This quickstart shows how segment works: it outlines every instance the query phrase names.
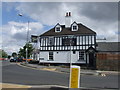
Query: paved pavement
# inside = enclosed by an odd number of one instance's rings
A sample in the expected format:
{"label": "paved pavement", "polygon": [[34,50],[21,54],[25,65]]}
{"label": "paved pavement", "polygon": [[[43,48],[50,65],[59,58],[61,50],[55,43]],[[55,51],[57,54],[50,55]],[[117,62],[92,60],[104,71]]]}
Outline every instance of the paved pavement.
{"label": "paved pavement", "polygon": [[22,85],[16,84],[4,83],[0,83],[0,86],[2,86],[2,88],[31,88],[31,86],[27,85]]}
{"label": "paved pavement", "polygon": [[[45,70],[57,72],[62,73],[70,73],[70,68],[66,68],[61,66],[46,66],[35,64],[31,64],[27,63],[27,64],[24,62],[23,62],[18,65],[20,65],[29,67],[35,69]],[[107,71],[93,70],[81,69],[80,73],[86,75],[100,75],[105,76],[109,74],[112,74],[117,75],[120,73],[116,71]]]}
{"label": "paved pavement", "polygon": [[16,84],[2,83],[4,84],[0,83],[0,86],[3,86],[1,87],[0,88],[2,90],[118,90],[116,89],[111,89],[107,88],[109,89],[99,88],[100,89],[96,88],[87,88],[83,87],[79,88],[70,88],[61,86],[53,85],[46,85],[36,86],[22,85]]}

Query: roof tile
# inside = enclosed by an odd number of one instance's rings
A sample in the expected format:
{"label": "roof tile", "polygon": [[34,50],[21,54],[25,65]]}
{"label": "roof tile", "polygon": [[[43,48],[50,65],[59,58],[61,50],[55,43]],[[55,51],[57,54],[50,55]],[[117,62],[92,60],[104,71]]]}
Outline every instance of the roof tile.
{"label": "roof tile", "polygon": [[62,29],[62,31],[60,32],[55,32],[55,27],[46,32],[39,36],[54,36],[67,35],[90,35],[88,34],[92,35],[90,34],[94,35],[97,33],[95,32],[89,28],[85,26],[82,24],[78,24],[78,31],[71,31],[71,28],[65,28],[65,25],[61,25]]}

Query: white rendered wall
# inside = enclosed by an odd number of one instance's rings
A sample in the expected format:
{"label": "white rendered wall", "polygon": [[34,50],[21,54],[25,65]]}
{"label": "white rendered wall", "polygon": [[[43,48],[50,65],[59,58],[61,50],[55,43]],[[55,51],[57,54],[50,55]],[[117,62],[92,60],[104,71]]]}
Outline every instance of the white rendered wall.
{"label": "white rendered wall", "polygon": [[[79,57],[79,51],[76,51],[76,53],[74,55],[72,50],[71,52],[69,51],[55,51],[53,52],[53,56],[54,60],[53,61],[49,61],[49,52],[45,51],[41,51],[43,52],[40,52],[40,58],[44,58],[44,60],[40,60],[40,62],[42,62],[46,63],[44,62],[49,63],[70,63],[70,57],[72,62],[73,63],[86,63],[86,61],[78,61]],[[70,55],[71,55],[72,56],[70,56]]]}
{"label": "white rendered wall", "polygon": [[61,52],[57,51],[59,52],[54,52],[54,61],[62,63],[70,63],[68,62],[69,56],[68,58],[69,53],[65,51],[59,51]]}
{"label": "white rendered wall", "polygon": [[65,27],[67,28],[71,26],[71,22],[72,22],[71,16],[67,16],[69,17],[65,17]]}
{"label": "white rendered wall", "polygon": [[79,57],[79,52],[77,51],[76,50],[74,55],[72,50],[71,52],[71,59],[73,63],[76,63],[78,61]]}
{"label": "white rendered wall", "polygon": [[39,54],[40,58],[44,58],[45,59],[41,61],[47,61],[49,56],[49,52],[40,52],[40,56]]}

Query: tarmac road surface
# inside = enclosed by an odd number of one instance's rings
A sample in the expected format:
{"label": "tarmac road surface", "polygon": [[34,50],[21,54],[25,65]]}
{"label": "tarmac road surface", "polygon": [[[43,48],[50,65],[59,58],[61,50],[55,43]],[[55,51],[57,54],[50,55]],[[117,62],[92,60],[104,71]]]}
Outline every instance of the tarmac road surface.
{"label": "tarmac road surface", "polygon": [[[41,85],[52,85],[63,86],[68,87],[69,85],[69,74],[63,73],[52,72],[50,71],[38,70],[27,68],[19,66],[16,64],[15,63],[3,62],[4,63],[2,67],[2,83],[8,83],[24,85],[29,85],[33,87],[35,86],[39,87]],[[109,75],[105,77],[92,75],[81,75],[81,85],[80,85],[81,87],[90,88],[106,88],[105,90],[109,89],[112,90],[118,90],[118,76],[116,75]]]}

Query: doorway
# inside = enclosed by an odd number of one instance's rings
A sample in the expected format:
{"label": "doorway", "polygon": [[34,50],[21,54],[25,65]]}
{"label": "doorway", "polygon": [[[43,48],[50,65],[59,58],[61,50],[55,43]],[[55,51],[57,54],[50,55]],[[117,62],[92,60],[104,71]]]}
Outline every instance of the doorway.
{"label": "doorway", "polygon": [[88,67],[88,68],[95,69],[96,69],[96,51],[97,53],[96,49],[92,48],[94,47],[89,47],[86,51],[86,52],[88,55],[87,62],[86,63]]}
{"label": "doorway", "polygon": [[89,53],[89,67],[94,67],[94,62],[95,56],[94,58],[94,53],[90,52],[92,53]]}

